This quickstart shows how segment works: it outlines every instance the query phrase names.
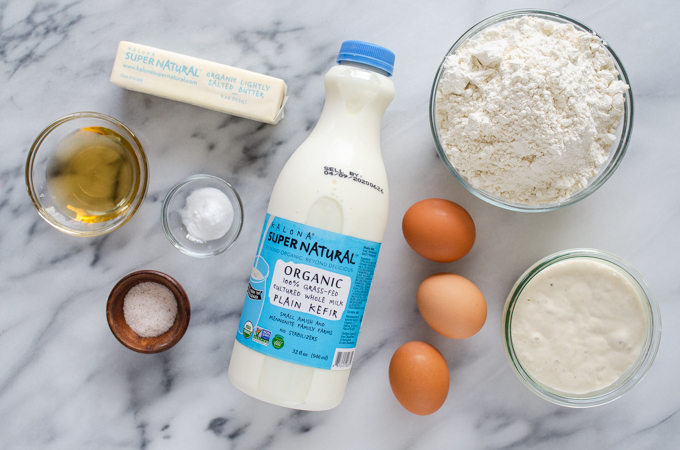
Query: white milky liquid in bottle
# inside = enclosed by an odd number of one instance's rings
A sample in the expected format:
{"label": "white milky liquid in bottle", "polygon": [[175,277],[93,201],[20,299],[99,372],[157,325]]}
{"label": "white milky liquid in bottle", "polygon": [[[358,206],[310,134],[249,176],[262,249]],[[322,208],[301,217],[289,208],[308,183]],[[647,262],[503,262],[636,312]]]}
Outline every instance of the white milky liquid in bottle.
{"label": "white milky liquid in bottle", "polygon": [[[286,284],[298,281],[280,274],[291,275],[294,267],[302,267],[303,278],[306,270],[303,262],[282,256],[280,261],[267,263],[260,254],[274,234],[268,232],[282,219],[343,235],[375,243],[378,249],[383,237],[388,216],[388,185],[380,147],[380,131],[383,114],[394,97],[394,85],[390,79],[395,55],[388,50],[375,45],[357,41],[346,41],[342,46],[337,65],[329,70],[325,77],[326,99],[320,119],[311,134],[291,156],[279,176],[273,190],[267,212],[268,216],[252,270],[249,291],[254,294],[246,299],[242,320],[243,325],[247,305],[273,301],[272,286],[267,292],[262,280],[277,277],[277,270]],[[270,351],[278,355],[272,348],[276,343],[288,352],[295,344],[292,335],[301,336],[295,329],[307,315],[316,332],[339,322],[314,316],[282,311],[271,334],[259,334],[258,324],[263,314],[248,322],[245,330],[240,326],[232,354],[229,369],[229,377],[236,387],[251,396],[277,405],[304,410],[326,410],[337,406],[343,398],[350,370],[325,369],[287,361],[261,352]],[[305,294],[309,281],[289,288]],[[289,249],[299,248],[301,244],[285,241]],[[296,352],[307,356],[307,349],[298,345]],[[317,339],[313,332],[307,331],[307,339]],[[344,279],[336,285],[344,288],[348,283]],[[263,345],[251,344],[256,336]],[[371,265],[368,286],[374,271]],[[320,307],[314,311],[328,314]],[[279,265],[291,265],[282,271]],[[333,274],[323,272],[330,280]],[[252,338],[249,326],[255,330]],[[310,274],[319,269],[310,268]],[[366,286],[364,297],[369,294]]]}

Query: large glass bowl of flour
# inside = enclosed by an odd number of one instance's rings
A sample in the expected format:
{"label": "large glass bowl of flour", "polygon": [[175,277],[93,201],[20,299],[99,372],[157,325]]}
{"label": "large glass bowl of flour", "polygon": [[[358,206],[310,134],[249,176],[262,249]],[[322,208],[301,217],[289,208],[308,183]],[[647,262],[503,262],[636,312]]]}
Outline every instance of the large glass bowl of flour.
{"label": "large glass bowl of flour", "polygon": [[460,37],[447,53],[436,74],[430,96],[430,123],[438,154],[454,177],[474,195],[496,206],[521,212],[538,212],[554,210],[580,201],[602,186],[618,167],[629,144],[633,122],[633,99],[626,71],[612,48],[593,30],[572,18],[553,12],[537,10],[515,10],[495,15],[477,24]]}

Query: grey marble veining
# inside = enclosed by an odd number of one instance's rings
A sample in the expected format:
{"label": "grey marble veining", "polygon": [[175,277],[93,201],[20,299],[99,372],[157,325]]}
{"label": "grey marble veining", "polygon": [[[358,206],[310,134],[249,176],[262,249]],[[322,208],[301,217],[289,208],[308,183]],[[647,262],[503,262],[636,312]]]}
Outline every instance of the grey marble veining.
{"label": "grey marble veining", "polygon": [[[680,140],[677,78],[678,4],[667,1],[537,1],[530,5],[517,1],[447,2],[280,1],[180,2],[0,0],[0,231],[0,449],[257,449],[261,448],[396,449],[456,448],[467,449],[640,448],[673,449],[680,443],[680,398],[676,382],[680,367],[679,238],[680,218]],[[335,410],[313,413],[283,409],[250,398],[233,387],[226,374],[248,276],[271,189],[283,164],[316,124],[324,99],[323,78],[345,39],[362,39],[383,45],[396,52],[395,82],[397,94],[383,121],[382,144],[391,190],[391,213],[345,399]],[[631,78],[636,110],[632,141],[625,159],[613,177],[594,196],[563,210],[536,215],[502,211],[475,198],[454,180],[437,157],[429,130],[428,103],[432,80],[444,53],[463,32],[485,17],[503,11],[529,5],[569,14],[597,30],[616,50]],[[502,307],[511,285],[529,265],[552,252],[573,247],[596,247],[622,256],[644,274],[658,299],[663,317],[662,341],[657,359],[647,376],[633,391],[611,404],[589,410],[572,410],[549,404],[528,391],[513,374],[503,352],[500,329]],[[47,124],[69,112],[94,110],[119,118],[139,135],[149,158],[151,178],[147,198],[135,217],[121,229],[100,238],[82,239],[61,234],[38,217],[25,191],[24,164],[32,140]],[[108,82],[117,46],[123,39],[273,75],[287,81],[290,97],[283,122],[272,126],[122,89]],[[139,355],[121,346],[110,333],[105,316],[105,303],[112,286],[124,275],[138,269],[158,269],[180,280],[192,302],[192,320],[188,331],[177,347],[158,355]],[[236,187],[245,204],[244,230],[235,245],[219,257],[199,260],[181,254],[167,242],[160,225],[160,207],[165,194],[178,180],[198,172],[222,176]],[[444,265],[423,260],[407,246],[401,234],[401,217],[411,204],[428,197],[448,198],[467,208],[477,225],[477,241],[471,253],[460,261]],[[415,304],[415,290],[425,277],[440,270],[458,273],[477,283],[488,301],[488,320],[480,334],[456,342],[436,334],[422,321]],[[399,345],[419,338],[437,347],[448,361],[451,377],[449,396],[441,410],[426,418],[405,412],[392,395],[387,378],[389,359]]]}

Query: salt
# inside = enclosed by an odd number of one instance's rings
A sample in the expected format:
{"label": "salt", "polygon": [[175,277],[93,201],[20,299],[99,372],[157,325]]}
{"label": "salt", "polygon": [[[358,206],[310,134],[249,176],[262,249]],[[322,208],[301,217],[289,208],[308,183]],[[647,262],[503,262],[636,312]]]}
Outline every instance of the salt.
{"label": "salt", "polygon": [[219,189],[208,187],[193,191],[187,198],[184,206],[179,212],[182,221],[187,231],[186,238],[192,242],[201,243],[219,239],[227,233],[231,227],[234,216],[234,209],[228,197]]}
{"label": "salt", "polygon": [[144,282],[138,284],[130,289],[124,299],[123,310],[125,321],[134,332],[141,337],[157,337],[169,330],[174,324],[178,309],[177,302],[172,291],[162,284],[151,282]]}

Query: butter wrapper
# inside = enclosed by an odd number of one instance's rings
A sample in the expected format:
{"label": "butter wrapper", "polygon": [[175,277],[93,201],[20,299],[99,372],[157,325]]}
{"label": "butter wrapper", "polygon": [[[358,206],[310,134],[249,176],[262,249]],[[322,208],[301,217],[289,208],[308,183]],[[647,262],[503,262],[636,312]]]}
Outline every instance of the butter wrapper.
{"label": "butter wrapper", "polygon": [[129,42],[123,41],[119,45],[110,81],[115,84],[130,90],[174,100],[265,123],[276,124],[283,118],[283,109],[287,99],[287,86],[283,80],[249,71],[201,59]]}

